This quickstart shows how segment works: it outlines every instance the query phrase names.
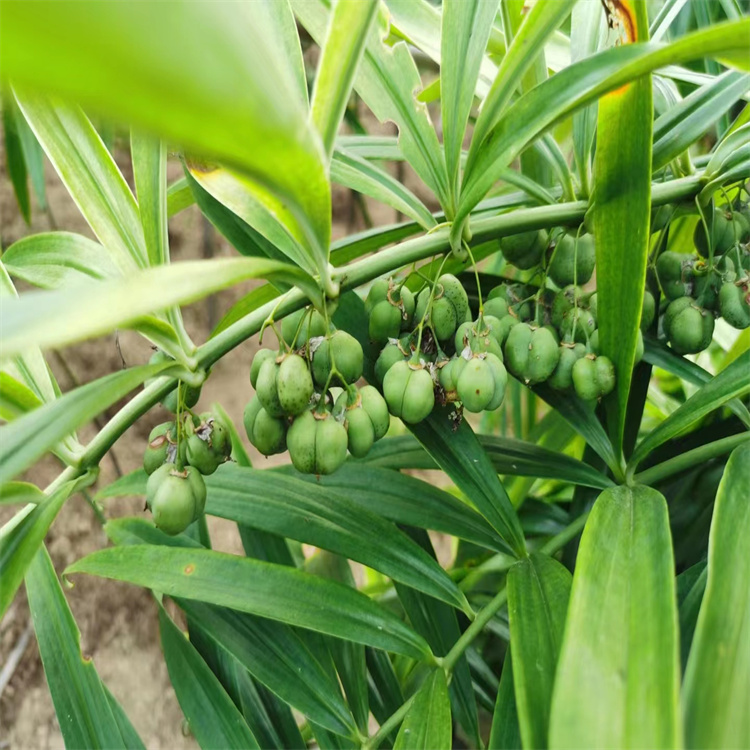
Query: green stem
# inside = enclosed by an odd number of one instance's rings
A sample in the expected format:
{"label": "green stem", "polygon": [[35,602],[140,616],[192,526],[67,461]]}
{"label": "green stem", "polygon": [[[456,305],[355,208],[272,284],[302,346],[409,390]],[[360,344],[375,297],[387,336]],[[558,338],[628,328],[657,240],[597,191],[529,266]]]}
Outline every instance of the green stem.
{"label": "green stem", "polygon": [[750,433],[745,432],[724,438],[693,449],[634,475],[634,481],[640,484],[653,485],[667,478],[700,464],[705,461],[731,452],[734,448],[750,439]]}
{"label": "green stem", "polygon": [[384,739],[401,723],[411,707],[416,695],[412,695],[408,700],[399,707],[379,728],[371,737],[362,744],[362,750],[375,750]]}

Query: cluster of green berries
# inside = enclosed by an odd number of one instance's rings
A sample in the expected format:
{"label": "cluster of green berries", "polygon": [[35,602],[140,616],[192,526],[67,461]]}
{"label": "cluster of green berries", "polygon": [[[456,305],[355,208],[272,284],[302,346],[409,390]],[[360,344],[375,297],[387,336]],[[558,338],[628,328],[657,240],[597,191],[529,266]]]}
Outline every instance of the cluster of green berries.
{"label": "cluster of green berries", "polygon": [[[189,410],[199,401],[200,389],[181,384],[163,399],[162,405],[176,415],[174,419],[157,425],[150,433],[142,464],[149,477],[146,490],[146,506],[151,511],[156,527],[173,536],[180,533],[203,514],[206,498],[206,487],[202,476],[211,474],[231,456],[231,439],[227,428],[211,413],[196,415]],[[171,359],[164,353],[158,350],[151,358],[150,363],[166,362]]]}
{"label": "cluster of green berries", "polygon": [[184,411],[177,420],[159,424],[151,431],[143,462],[144,469],[149,476],[146,492],[146,504],[153,516],[156,527],[171,535],[179,534],[203,514],[206,497],[206,487],[202,476],[214,473],[219,466],[230,458],[231,450],[231,438],[225,426],[210,413],[197,415]]}
{"label": "cluster of green berries", "polygon": [[[331,474],[345,461],[348,452],[359,458],[366,456],[373,444],[385,435],[389,426],[388,408],[380,392],[371,386],[356,387],[356,382],[362,377],[364,356],[360,343],[352,335],[340,330],[329,330],[322,315],[314,310],[303,310],[284,319],[281,328],[282,348],[278,351],[263,348],[257,352],[251,365],[250,380],[256,394],[244,411],[244,424],[250,442],[265,456],[288,451],[293,464],[299,472],[317,474]],[[335,400],[330,391],[332,387],[343,388]]]}
{"label": "cluster of green berries", "polygon": [[750,328],[750,250],[747,244],[750,239],[750,214],[745,206],[745,213],[731,208],[715,208],[705,226],[699,221],[694,234],[695,253],[661,252],[655,263],[656,275],[665,299],[662,307],[661,330],[673,349],[680,354],[697,353],[707,348],[712,339],[716,317],[720,315],[728,323],[738,329]]}

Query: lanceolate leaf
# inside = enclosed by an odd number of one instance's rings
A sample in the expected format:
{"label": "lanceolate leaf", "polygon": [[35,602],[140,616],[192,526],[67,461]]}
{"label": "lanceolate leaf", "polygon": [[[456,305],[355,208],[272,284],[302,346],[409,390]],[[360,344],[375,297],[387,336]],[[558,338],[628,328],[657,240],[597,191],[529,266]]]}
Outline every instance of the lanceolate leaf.
{"label": "lanceolate leaf", "polygon": [[504,168],[532,141],[556,122],[599,97],[665,65],[691,60],[703,56],[732,55],[733,62],[744,68],[750,67],[746,41],[750,28],[750,18],[735,22],[722,24],[686,35],[670,45],[650,43],[620,46],[599,53],[567,67],[524,95],[506,111],[505,115],[488,135],[470,168],[468,163],[464,178],[459,209],[454,221],[453,240],[459,235],[463,221],[468,214],[485,196],[497,178],[499,170]]}
{"label": "lanceolate leaf", "polygon": [[679,676],[678,638],[672,550],[666,501],[657,491],[638,485],[605,490],[596,500],[583,533],[578,554],[566,624],[553,695],[550,728],[550,748],[638,747],[675,748],[680,744],[678,692]]}
{"label": "lanceolate leaf", "polygon": [[202,748],[260,748],[259,744],[239,712],[217,678],[186,637],[170,619],[163,607],[159,604],[159,623],[162,647],[171,682],[191,731]]}
{"label": "lanceolate leaf", "polygon": [[733,452],[726,466],[716,498],[710,532],[707,582],[685,675],[683,691],[686,743],[687,748],[720,747],[743,747],[750,745],[750,715],[747,710],[747,697],[750,693],[750,574],[747,562],[750,557],[750,504],[747,497],[750,484],[750,445],[744,445]]}
{"label": "lanceolate leaf", "polygon": [[327,34],[323,45],[311,102],[311,118],[321,135],[326,156],[330,159],[334,143],[349,97],[352,85],[369,33],[370,26],[376,14],[378,3],[374,0],[337,0],[330,15]]}
{"label": "lanceolate leaf", "polygon": [[[110,252],[112,261],[122,272],[147,265],[145,241],[135,200],[116,164],[89,120],[79,108],[53,101],[45,97],[17,90],[19,102],[26,118],[76,204],[103,246]],[[37,42],[31,46],[38,49]]]}
{"label": "lanceolate leaf", "polygon": [[510,646],[513,657],[513,673],[520,730],[524,748],[547,748],[548,728],[555,672],[564,629],[572,578],[570,572],[558,562],[545,555],[533,553],[530,557],[515,564],[507,574],[508,608],[511,636]]}
{"label": "lanceolate leaf", "polygon": [[[74,482],[68,482],[50,496],[41,495],[37,500],[37,505],[13,528],[0,538],[0,618],[4,615],[13,599],[23,579],[27,569],[39,549],[49,528],[65,502],[74,489]],[[27,503],[31,500],[22,497]]]}
{"label": "lanceolate leaf", "polygon": [[387,204],[417,222],[426,230],[436,226],[437,222],[430,212],[418,198],[404,185],[384,171],[362,158],[340,148],[336,148],[331,165],[331,177],[332,181]]}
{"label": "lanceolate leaf", "polygon": [[[448,417],[448,408],[435,410],[425,421],[410,427],[413,433],[438,464],[500,535],[517,556],[522,557],[526,554],[525,542],[518,517],[490,461],[482,449],[471,427],[464,420],[456,430]],[[472,456],[472,461],[465,461],[468,455]]]}
{"label": "lanceolate leaf", "polygon": [[19,129],[19,120],[24,119],[19,111],[10,89],[5,86],[2,91],[2,121],[3,127],[6,168],[12,184],[19,210],[28,225],[30,221],[30,199],[28,181],[28,172]]}
{"label": "lanceolate leaf", "polygon": [[78,561],[67,569],[66,574],[89,573],[145,586],[172,596],[211,603],[399,653],[419,659],[431,653],[425,641],[395,616],[363,595],[345,586],[287,567],[202,549],[163,548],[143,545],[100,550]]}
{"label": "lanceolate leaf", "polygon": [[441,45],[441,106],[444,148],[449,192],[453,206],[457,200],[457,193],[460,182],[460,158],[466,128],[474,96],[475,83],[478,76],[498,4],[492,0],[445,0],[442,10]]}
{"label": "lanceolate leaf", "polygon": [[304,272],[287,264],[252,258],[224,258],[208,261],[190,261],[158,267],[134,273],[122,279],[100,282],[85,282],[61,290],[28,293],[16,300],[0,299],[0,341],[3,357],[9,357],[22,353],[30,346],[59,347],[108,332],[118,327],[137,327],[146,316],[174,305],[192,302],[244,280],[261,277],[269,279],[281,278],[298,284],[314,295],[318,293],[317,283]]}
{"label": "lanceolate leaf", "polygon": [[747,374],[750,369],[750,351],[743,354],[697,391],[638,444],[629,464],[629,471],[634,469],[650,452],[663,443],[681,433],[688,427],[704,418],[708,414],[732,399],[741,397],[750,392],[750,379]]}
{"label": "lanceolate leaf", "polygon": [[19,83],[52,91],[134,124],[204,156],[212,156],[243,171],[294,206],[297,219],[308,227],[311,244],[324,253],[330,241],[330,194],[319,139],[307,120],[305,107],[288,64],[274,23],[274,12],[259,13],[253,5],[179,1],[166,4],[98,3],[90,6],[50,4],[45,10],[45,23],[40,27],[37,11],[23,2],[13,2],[3,9],[2,59],[5,75]]}
{"label": "lanceolate leaf", "polygon": [[56,400],[38,408],[9,424],[0,427],[0,482],[11,480],[67,435],[122,398],[148,378],[171,366],[167,363],[133,368],[106,376],[69,392]]}
{"label": "lanceolate leaf", "polygon": [[[365,511],[372,511],[396,523],[443,532],[497,551],[507,552],[508,548],[499,535],[481,515],[449,493],[421,480],[386,469],[350,460],[330,476],[294,475],[310,483],[331,489],[341,494]],[[409,460],[407,465],[399,468],[438,468],[421,446],[415,444],[421,454],[427,458],[425,465]],[[403,445],[402,438],[395,438],[396,443]],[[404,436],[412,443],[412,436]]]}
{"label": "lanceolate leaf", "polygon": [[[597,317],[601,354],[612,360],[617,378],[614,393],[606,399],[609,434],[617,456],[622,452],[625,418],[634,364],[645,283],[646,267],[649,253],[652,126],[652,84],[650,76],[645,76],[605,96],[599,102],[593,207],[592,211],[596,247],[597,297],[600,301]],[[632,29],[628,43],[644,42],[648,37],[648,22],[645,2],[637,0],[632,5],[635,15],[624,28]]]}
{"label": "lanceolate leaf", "polygon": [[449,750],[452,746],[451,713],[445,672],[439,668],[430,673],[420,688],[401,726],[393,750]]}
{"label": "lanceolate leaf", "polygon": [[166,178],[167,156],[165,144],[156,137],[135,132],[131,136],[131,151],[135,184],[137,193],[138,207],[146,246],[149,265],[154,266],[166,263],[169,259],[169,249],[167,219],[167,189]]}
{"label": "lanceolate leaf", "polygon": [[292,476],[284,476],[274,472],[255,470],[227,464],[207,480],[209,495],[206,512],[233,520],[239,523],[291,538],[344,555],[455,606],[469,608],[465,597],[435,561],[398,529],[362,506],[357,506],[346,498],[347,491],[333,492]]}
{"label": "lanceolate leaf", "polygon": [[116,278],[122,274],[105,248],[101,245],[81,235],[68,232],[51,232],[30,235],[17,241],[6,250],[2,257],[6,268],[11,275],[43,289],[56,289],[87,280],[102,280]]}
{"label": "lanceolate leaf", "polygon": [[515,697],[514,682],[511,653],[511,649],[507,648],[502,669],[492,721],[491,730],[488,745],[488,750],[517,750],[521,745],[521,737]]}
{"label": "lanceolate leaf", "polygon": [[707,561],[702,561],[692,566],[677,576],[676,583],[679,612],[680,654],[681,670],[685,671],[706,586],[707,578]]}
{"label": "lanceolate leaf", "polygon": [[108,694],[98,675],[90,658],[82,655],[79,633],[46,549],[42,548],[37,553],[26,575],[26,587],[30,609],[45,674],[63,737],[67,748],[129,748],[141,746],[140,740],[137,745],[130,744],[136,732],[130,726],[124,738],[119,723],[125,719],[121,709],[115,714]]}

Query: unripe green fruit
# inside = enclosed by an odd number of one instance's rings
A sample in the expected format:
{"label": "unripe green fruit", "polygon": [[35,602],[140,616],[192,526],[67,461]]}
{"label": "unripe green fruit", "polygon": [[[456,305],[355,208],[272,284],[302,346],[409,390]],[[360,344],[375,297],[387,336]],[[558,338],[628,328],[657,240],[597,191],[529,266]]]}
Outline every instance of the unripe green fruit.
{"label": "unripe green fruit", "polygon": [[559,329],[563,326],[564,320],[564,316],[575,307],[577,302],[579,307],[584,307],[582,300],[582,291],[579,286],[569,285],[556,294],[552,303],[550,314],[551,323]]}
{"label": "unripe green fruit", "polygon": [[468,297],[465,290],[457,277],[451,274],[444,274],[439,277],[438,282],[439,286],[442,287],[442,297],[450,301],[455,310],[456,321],[456,325],[471,320],[471,312]]}
{"label": "unripe green fruit", "polygon": [[568,390],[573,386],[572,373],[573,367],[577,361],[586,355],[586,348],[584,344],[580,343],[573,344],[561,344],[559,361],[554,371],[547,381],[551,388],[560,391],[564,391]]}
{"label": "unripe green fruit", "polygon": [[647,332],[650,328],[655,317],[655,301],[654,297],[649,290],[645,290],[644,294],[640,324],[640,330],[643,332]]}
{"label": "unripe green fruit", "polygon": [[458,378],[466,365],[467,361],[464,357],[459,354],[446,362],[439,370],[438,379],[441,386],[446,393],[454,393],[456,390]]}
{"label": "unripe green fruit", "polygon": [[584,400],[592,400],[607,395],[613,390],[615,383],[615,375],[613,363],[607,357],[587,355],[574,363],[572,370],[572,377],[575,390],[578,396]]}
{"label": "unripe green fruit", "polygon": [[502,319],[509,314],[509,308],[507,300],[503,297],[495,297],[484,302],[484,313],[489,316],[492,316],[498,319]]}
{"label": "unripe green fruit", "polygon": [[750,288],[747,281],[741,284],[729,283],[722,284],[719,294],[719,305],[722,317],[731,325],[738,329],[745,329],[750,327]]}
{"label": "unripe green fruit", "polygon": [[374,281],[370,288],[364,304],[366,313],[369,315],[376,304],[386,300],[390,286],[389,281],[381,278]]}
{"label": "unripe green fruit", "polygon": [[283,318],[281,322],[281,335],[288,346],[302,347],[312,338],[325,335],[327,331],[325,319],[317,310],[306,308]]}
{"label": "unripe green fruit", "polygon": [[502,405],[505,395],[507,383],[507,371],[501,359],[491,353],[487,353],[485,360],[492,371],[495,386],[494,393],[492,398],[486,407],[486,411],[494,411]]}
{"label": "unripe green fruit", "polygon": [[[598,294],[595,292],[589,296],[587,300],[588,309],[594,317],[594,318],[598,320]],[[653,302],[653,296],[652,299]]]}
{"label": "unripe green fruit", "polygon": [[430,321],[438,340],[445,341],[453,337],[456,330],[458,320],[456,313],[456,309],[450,300],[445,297],[434,299],[430,315]]}
{"label": "unripe green fruit", "polygon": [[174,464],[165,464],[149,477],[146,489],[147,504],[153,515],[156,527],[170,535],[179,534],[201,515],[205,506],[206,492],[205,484],[199,472],[190,466],[183,471],[178,470]]}
{"label": "unripe green fruit", "polygon": [[636,348],[634,358],[634,366],[641,362],[643,358],[645,350],[644,345],[643,336],[640,328],[637,332],[636,344]]}
{"label": "unripe green fruit", "polygon": [[263,348],[258,350],[253,358],[250,370],[250,378],[251,384],[254,389],[257,387],[257,380],[261,367],[265,361],[270,359],[273,360],[278,356],[278,353],[270,349]]}
{"label": "unripe green fruit", "polygon": [[667,251],[660,254],[656,262],[656,271],[663,293],[668,299],[673,300],[686,296],[692,289],[694,257],[686,254]]}
{"label": "unripe green fruit", "polygon": [[209,475],[214,473],[220,464],[224,462],[225,458],[216,454],[210,449],[209,445],[196,434],[192,434],[187,440],[187,444],[186,457],[188,464],[198,470],[202,475]]}
{"label": "unripe green fruit", "polygon": [[384,343],[390,338],[396,338],[400,334],[402,321],[400,308],[391,304],[387,299],[375,304],[370,311],[369,320],[369,334],[370,340],[376,343]]}
{"label": "unripe green fruit", "polygon": [[492,370],[489,364],[484,359],[471,358],[463,369],[456,383],[457,394],[465,409],[470,412],[477,413],[484,411],[494,395],[495,384]]}
{"label": "unripe green fruit", "polygon": [[584,284],[589,281],[593,273],[596,258],[594,240],[591,234],[582,234],[578,237],[574,234],[563,233],[557,240],[548,271],[549,276],[558,286],[563,287],[572,284]]}
{"label": "unripe green fruit", "polygon": [[377,381],[382,384],[385,375],[390,368],[399,361],[404,361],[409,358],[412,354],[405,354],[399,343],[392,343],[385,346],[378,357],[374,368]]}
{"label": "unripe green fruit", "polygon": [[251,443],[260,453],[267,456],[283,452],[286,448],[286,439],[287,425],[285,420],[271,417],[263,407],[258,398],[254,397],[247,405],[244,412],[243,419],[246,432]]}
{"label": "unripe green fruit", "polygon": [[260,367],[256,384],[256,394],[261,404],[271,417],[281,417],[285,415],[285,411],[280,402],[278,393],[277,384],[280,365],[273,359],[267,359]]}
{"label": "unripe green fruit", "polygon": [[679,354],[697,353],[707,348],[712,339],[714,326],[714,318],[712,314],[696,306],[695,301],[687,296],[671,302],[664,316],[664,329],[672,347]]}
{"label": "unripe green fruit", "polygon": [[350,454],[357,458],[362,458],[368,454],[375,440],[374,428],[369,416],[360,406],[346,411],[348,447]]}
{"label": "unripe green fruit", "polygon": [[502,361],[503,357],[502,350],[499,340],[505,332],[503,323],[493,316],[483,316],[474,321],[463,323],[456,332],[454,339],[455,351],[460,354],[467,346],[473,354],[478,354],[491,352]]}
{"label": "unripe green fruit", "polygon": [[227,430],[222,423],[210,414],[203,414],[199,426],[187,437],[186,459],[189,464],[197,469],[204,475],[209,475],[215,472],[219,465],[227,460],[231,453],[231,439]]}
{"label": "unripe green fruit", "polygon": [[505,349],[505,357],[508,368],[514,375],[528,384],[543,382],[552,374],[558,362],[560,354],[557,341],[551,331],[546,328],[533,328],[527,324],[523,323],[513,327],[506,342]]}
{"label": "unripe green fruit", "polygon": [[745,242],[750,234],[750,224],[742,213],[716,208],[707,220],[709,236],[707,237],[703,222],[699,219],[694,232],[694,242],[699,254],[703,257],[709,257],[709,248],[713,246],[714,255],[722,255],[738,243]]}
{"label": "unripe green fruit", "polygon": [[544,229],[530,231],[503,237],[500,242],[500,247],[506,261],[520,269],[529,269],[539,264],[550,240],[547,233]]}
{"label": "unripe green fruit", "polygon": [[400,297],[402,308],[402,312],[401,331],[411,330],[414,318],[416,303],[413,293],[405,286],[400,286]]}
{"label": "unripe green fruit", "polygon": [[287,439],[288,450],[294,466],[299,472],[315,474],[331,474],[345,462],[348,443],[348,438],[346,428],[330,414],[315,415],[309,410],[295,418],[288,432]]}
{"label": "unripe green fruit", "polygon": [[143,467],[147,474],[151,475],[168,460],[168,456],[170,445],[176,453],[175,437],[176,439],[175,427],[175,423],[171,421],[160,424],[154,427],[149,435],[147,448],[144,454]]}
{"label": "unripe green fruit", "polygon": [[559,329],[561,334],[565,340],[573,340],[580,343],[585,343],[596,329],[597,325],[594,316],[587,310],[579,308],[573,308],[566,313],[563,317],[563,322]]}
{"label": "unripe green fruit", "polygon": [[313,382],[306,361],[298,355],[293,354],[285,356],[279,367],[277,381],[278,399],[285,414],[292,415],[301,414],[308,406],[314,390]]}
{"label": "unripe green fruit", "polygon": [[313,376],[316,384],[321,387],[325,386],[331,371],[331,351],[333,354],[333,360],[338,371],[344,379],[343,385],[353,383],[362,377],[363,367],[363,350],[357,339],[344,331],[338,330],[333,333],[330,338],[323,340],[313,354],[312,364]]}
{"label": "unripe green fruit", "polygon": [[377,389],[370,385],[366,385],[360,389],[359,393],[361,400],[361,406],[366,411],[370,418],[374,429],[374,437],[375,441],[379,440],[386,435],[390,426],[390,416],[386,401]]}
{"label": "unripe green fruit", "polygon": [[395,416],[399,417],[405,422],[412,424],[420,422],[430,414],[434,406],[434,386],[431,376],[427,370],[414,366],[406,361],[398,362],[389,369],[383,381],[383,392],[390,411]]}

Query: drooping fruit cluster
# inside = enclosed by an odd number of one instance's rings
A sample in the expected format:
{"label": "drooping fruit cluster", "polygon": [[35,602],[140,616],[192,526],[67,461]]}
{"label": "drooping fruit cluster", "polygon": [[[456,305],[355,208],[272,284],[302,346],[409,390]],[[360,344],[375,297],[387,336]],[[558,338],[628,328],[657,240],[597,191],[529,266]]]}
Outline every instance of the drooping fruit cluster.
{"label": "drooping fruit cluster", "polygon": [[[256,354],[251,365],[250,379],[256,394],[244,411],[244,426],[251,442],[264,456],[288,451],[293,464],[301,473],[330,474],[342,464],[348,452],[357,457],[364,457],[375,442],[387,432],[389,421],[387,406],[380,393],[373,386],[356,387],[355,383],[362,377],[364,356],[360,343],[345,331],[328,328],[323,317],[316,310],[303,310],[284,319],[281,328],[281,350],[260,349]],[[330,390],[333,386],[344,389],[335,401]]]}
{"label": "drooping fruit cluster", "polygon": [[146,494],[146,503],[153,516],[155,525],[167,534],[179,534],[203,514],[207,490],[202,476],[212,474],[231,455],[231,439],[225,426],[210,413],[195,416],[188,411],[182,411],[176,420],[157,425],[151,432],[142,465],[149,476]]}
{"label": "drooping fruit cluster", "polygon": [[672,348],[680,354],[697,353],[707,348],[712,339],[716,317],[720,316],[733,327],[743,329],[750,327],[750,251],[747,244],[750,239],[750,224],[746,215],[741,211],[726,206],[712,210],[705,225],[699,220],[694,233],[694,243],[697,252],[679,253],[671,250],[662,252],[655,262],[656,275],[665,299],[663,306],[662,331]]}

